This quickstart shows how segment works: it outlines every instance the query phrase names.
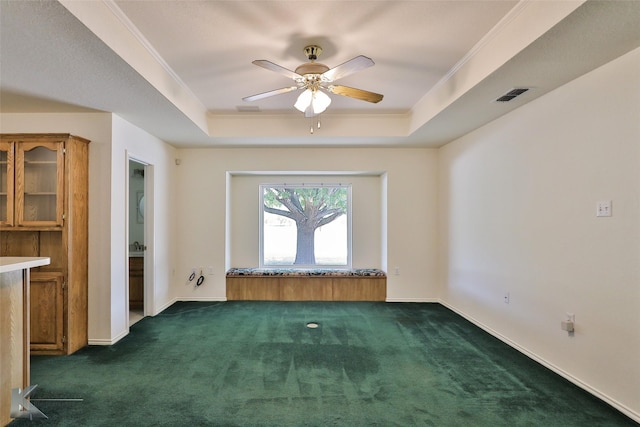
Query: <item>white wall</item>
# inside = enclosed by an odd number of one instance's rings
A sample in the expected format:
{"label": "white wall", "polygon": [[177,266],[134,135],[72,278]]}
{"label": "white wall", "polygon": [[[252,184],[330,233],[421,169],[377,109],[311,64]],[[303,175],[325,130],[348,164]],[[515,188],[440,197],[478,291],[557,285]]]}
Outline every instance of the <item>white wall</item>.
{"label": "white wall", "polygon": [[89,339],[91,344],[109,344],[126,335],[128,328],[126,321],[126,223],[127,219],[126,202],[126,169],[127,151],[140,154],[136,157],[152,163],[157,196],[153,203],[156,239],[153,253],[157,267],[150,270],[157,280],[156,291],[150,298],[153,303],[149,309],[149,314],[155,314],[173,300],[169,284],[173,258],[171,201],[173,185],[174,149],[116,116],[108,113],[84,113],[50,114],[0,114],[0,133],[69,133],[90,139],[89,152],[89,273],[88,293]]}
{"label": "white wall", "polygon": [[90,140],[89,149],[89,239],[88,270],[89,282],[88,286],[89,300],[88,305],[89,327],[89,337],[109,341],[111,312],[110,303],[110,271],[111,255],[109,247],[111,230],[110,225],[110,200],[108,196],[111,190],[111,127],[112,115],[107,113],[84,113],[50,114],[41,113],[37,114],[0,114],[0,130],[4,133],[70,133]]}
{"label": "white wall", "polygon": [[145,223],[145,237],[147,249],[145,256],[145,314],[156,315],[175,299],[171,287],[175,254],[175,237],[173,196],[176,167],[175,162],[176,149],[115,115],[113,115],[112,162],[111,252],[112,256],[111,285],[112,305],[112,340],[128,334],[127,314],[128,252],[128,202],[127,198],[129,183],[128,161],[131,157],[147,164],[145,178],[150,184],[146,187],[149,191],[145,193],[146,210]]}
{"label": "white wall", "polygon": [[[436,151],[428,149],[339,149],[335,148],[297,149],[244,149],[179,149],[177,156],[182,160],[178,170],[177,214],[179,231],[177,245],[180,249],[177,262],[178,280],[178,295],[179,299],[206,300],[225,299],[225,266],[258,266],[257,238],[258,191],[251,179],[240,174],[229,176],[231,181],[227,188],[227,172],[261,171],[265,174],[285,171],[374,172],[375,177],[353,177],[353,181],[375,181],[375,186],[365,185],[361,190],[375,193],[376,204],[382,205],[385,200],[382,190],[388,188],[386,217],[380,210],[372,216],[354,206],[354,253],[354,267],[387,267],[391,271],[388,280],[388,300],[417,301],[434,300],[437,296],[437,287],[435,265],[436,241]],[[214,276],[205,276],[205,283],[197,289],[186,280],[193,266],[214,266]],[[366,239],[365,233],[355,230],[358,220],[375,230],[370,243]],[[229,259],[225,258],[226,220],[230,223]],[[228,187],[231,202],[230,217],[226,218],[226,193]],[[393,275],[396,266],[400,268],[401,275]],[[237,232],[244,224],[248,228],[241,233]],[[253,188],[248,196],[245,184]],[[386,236],[379,228],[387,228]],[[251,212],[244,208],[251,205]]]}
{"label": "white wall", "polygon": [[[602,397],[640,421],[640,162],[640,50],[636,50],[445,146],[439,151],[439,164],[441,229],[443,300],[447,305]],[[613,200],[613,217],[596,219],[596,201]],[[576,329],[574,337],[561,330],[560,324],[568,311],[575,314]],[[506,291],[511,296],[508,304],[502,301]]]}

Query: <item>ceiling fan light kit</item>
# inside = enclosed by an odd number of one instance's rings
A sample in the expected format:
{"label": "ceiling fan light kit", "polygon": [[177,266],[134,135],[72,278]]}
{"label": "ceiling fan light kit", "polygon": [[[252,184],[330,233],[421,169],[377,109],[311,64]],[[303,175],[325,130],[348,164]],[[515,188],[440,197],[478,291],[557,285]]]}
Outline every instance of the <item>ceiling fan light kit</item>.
{"label": "ceiling fan light kit", "polygon": [[[294,107],[304,113],[305,117],[313,118],[325,111],[331,103],[331,99],[326,92],[374,103],[381,102],[383,95],[368,91],[339,85],[334,85],[333,82],[356,72],[374,65],[373,59],[360,55],[331,69],[324,64],[315,62],[322,51],[322,47],[315,45],[310,45],[303,48],[309,62],[302,64],[292,71],[267,60],[254,60],[253,64],[278,73],[294,80],[297,85],[282,88],[242,98],[246,101],[254,101],[272,96],[290,92],[296,90],[303,90],[296,100]],[[313,133],[313,126],[310,132]]]}
{"label": "ceiling fan light kit", "polygon": [[306,89],[298,98],[294,106],[298,110],[305,113],[305,117],[312,117],[320,114],[325,111],[331,102],[331,98],[322,91],[315,89]]}

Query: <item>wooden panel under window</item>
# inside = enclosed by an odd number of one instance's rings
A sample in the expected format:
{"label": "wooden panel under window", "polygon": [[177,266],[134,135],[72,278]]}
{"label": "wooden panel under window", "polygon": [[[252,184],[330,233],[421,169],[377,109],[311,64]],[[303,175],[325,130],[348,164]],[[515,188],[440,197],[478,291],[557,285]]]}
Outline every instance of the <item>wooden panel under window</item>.
{"label": "wooden panel under window", "polygon": [[226,276],[227,300],[271,300],[294,301],[386,301],[386,276],[284,276]]}
{"label": "wooden panel under window", "polygon": [[324,277],[298,277],[294,278],[285,278],[281,281],[282,293],[282,301],[330,301],[333,299],[332,294],[332,283],[331,279]]}
{"label": "wooden panel under window", "polygon": [[352,277],[347,277],[333,278],[333,301],[386,301],[386,277],[366,277],[354,276]]}
{"label": "wooden panel under window", "polygon": [[277,277],[227,277],[226,281],[227,285],[227,300],[271,300],[276,301],[281,299],[280,279]]}

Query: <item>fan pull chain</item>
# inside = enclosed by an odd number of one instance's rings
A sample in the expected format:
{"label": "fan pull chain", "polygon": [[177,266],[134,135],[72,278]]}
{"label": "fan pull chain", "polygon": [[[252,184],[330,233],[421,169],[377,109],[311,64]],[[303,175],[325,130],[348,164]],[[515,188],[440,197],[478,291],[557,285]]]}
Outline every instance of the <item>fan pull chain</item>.
{"label": "fan pull chain", "polygon": [[[313,118],[310,118],[310,134],[314,134],[314,129]],[[321,127],[321,123],[320,116],[318,116],[317,123],[316,122],[317,129],[320,129]]]}

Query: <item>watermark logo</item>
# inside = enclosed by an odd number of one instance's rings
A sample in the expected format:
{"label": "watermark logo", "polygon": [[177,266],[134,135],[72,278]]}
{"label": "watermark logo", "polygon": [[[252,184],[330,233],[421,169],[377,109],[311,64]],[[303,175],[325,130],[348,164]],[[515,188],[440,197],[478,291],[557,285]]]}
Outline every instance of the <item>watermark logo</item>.
{"label": "watermark logo", "polygon": [[36,407],[27,399],[37,387],[37,385],[32,385],[24,389],[16,388],[12,388],[12,393],[10,417],[15,418],[27,418],[31,420],[38,419],[47,419],[49,418]]}

